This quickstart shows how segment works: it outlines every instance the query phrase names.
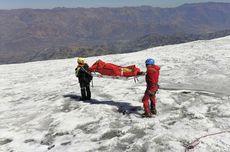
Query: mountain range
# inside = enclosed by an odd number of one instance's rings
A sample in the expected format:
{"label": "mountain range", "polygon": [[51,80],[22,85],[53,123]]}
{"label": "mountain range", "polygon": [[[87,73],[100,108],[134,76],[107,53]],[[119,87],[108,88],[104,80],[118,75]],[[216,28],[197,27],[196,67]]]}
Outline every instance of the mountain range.
{"label": "mountain range", "polygon": [[[140,38],[145,38],[151,35],[158,35],[157,39],[170,35],[174,36],[177,35],[184,37],[188,35],[201,35],[230,29],[230,3],[213,3],[208,3],[186,4],[175,8],[156,8],[148,6],[134,7],[110,8],[65,8],[43,9],[26,9],[0,10],[0,64],[34,61],[46,59],[71,57],[81,55],[87,56],[114,53],[119,53],[131,51],[132,47],[128,50],[126,46],[135,43],[139,43]],[[146,48],[146,45],[141,48]]]}

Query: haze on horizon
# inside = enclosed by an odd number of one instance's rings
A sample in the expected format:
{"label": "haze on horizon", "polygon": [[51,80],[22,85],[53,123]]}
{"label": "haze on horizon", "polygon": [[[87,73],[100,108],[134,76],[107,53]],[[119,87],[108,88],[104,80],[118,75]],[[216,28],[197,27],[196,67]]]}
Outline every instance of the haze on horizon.
{"label": "haze on horizon", "polygon": [[230,3],[230,0],[179,0],[175,1],[169,0],[122,0],[41,0],[37,1],[33,0],[1,0],[0,3],[0,9],[16,9],[25,8],[44,9],[48,9],[58,7],[74,8],[79,7],[83,7],[87,8],[92,7],[114,7],[135,6],[139,6],[146,5],[156,7],[163,7],[161,8],[170,7],[176,7],[180,5],[182,5],[186,3],[194,3],[215,2],[225,2]]}

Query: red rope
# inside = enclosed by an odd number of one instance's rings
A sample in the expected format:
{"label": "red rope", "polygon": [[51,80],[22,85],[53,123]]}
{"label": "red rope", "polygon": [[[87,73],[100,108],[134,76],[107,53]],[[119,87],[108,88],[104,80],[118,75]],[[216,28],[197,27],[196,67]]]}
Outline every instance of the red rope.
{"label": "red rope", "polygon": [[187,145],[185,145],[185,152],[190,151],[188,150],[193,149],[200,143],[200,139],[210,136],[217,135],[217,134],[221,134],[229,132],[230,134],[230,130],[226,130],[228,131],[223,131],[215,133],[204,135],[198,138],[192,142]]}

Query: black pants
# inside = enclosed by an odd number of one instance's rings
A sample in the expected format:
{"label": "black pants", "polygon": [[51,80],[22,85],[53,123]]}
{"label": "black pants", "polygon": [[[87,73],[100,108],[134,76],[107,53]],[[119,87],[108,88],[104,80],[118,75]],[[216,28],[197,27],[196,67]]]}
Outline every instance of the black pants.
{"label": "black pants", "polygon": [[80,84],[81,90],[81,99],[84,100],[90,100],[91,98],[90,84],[84,85],[86,84],[82,85],[84,84]]}

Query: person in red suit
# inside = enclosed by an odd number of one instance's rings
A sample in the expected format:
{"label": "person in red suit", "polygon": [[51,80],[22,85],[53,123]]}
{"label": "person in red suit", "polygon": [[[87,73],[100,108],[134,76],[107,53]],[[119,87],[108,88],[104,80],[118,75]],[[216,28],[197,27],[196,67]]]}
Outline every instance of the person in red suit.
{"label": "person in red suit", "polygon": [[[155,60],[151,58],[150,58],[145,61],[146,67],[147,68],[145,80],[146,80],[147,86],[143,99],[142,99],[144,110],[145,111],[143,115],[145,117],[151,117],[154,113],[154,115],[157,114],[156,105],[156,93],[159,87],[158,82],[160,70],[160,67],[156,65],[155,64]],[[149,109],[149,98],[151,103],[150,106],[151,109]]]}

